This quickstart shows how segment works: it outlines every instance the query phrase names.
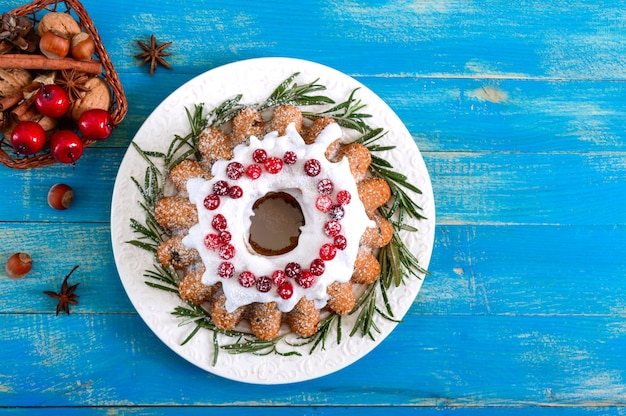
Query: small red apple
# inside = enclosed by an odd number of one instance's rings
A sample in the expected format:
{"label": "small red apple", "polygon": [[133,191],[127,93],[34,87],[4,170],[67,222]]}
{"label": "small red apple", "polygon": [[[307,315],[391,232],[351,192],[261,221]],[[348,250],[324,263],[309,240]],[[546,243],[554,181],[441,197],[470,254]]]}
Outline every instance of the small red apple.
{"label": "small red apple", "polygon": [[81,157],[84,147],[82,140],[77,134],[70,130],[59,130],[53,134],[50,140],[50,149],[51,153],[56,160],[61,163],[68,163],[74,165],[77,160]]}
{"label": "small red apple", "polygon": [[108,111],[101,109],[91,109],[82,113],[78,121],[78,128],[84,139],[91,140],[103,140],[109,137],[114,127],[112,117]]}
{"label": "small red apple", "polygon": [[35,96],[35,104],[40,114],[53,118],[58,118],[64,115],[68,110],[70,106],[70,99],[66,91],[61,87],[55,84],[49,84],[45,85],[42,85]]}
{"label": "small red apple", "polygon": [[10,138],[12,146],[18,154],[30,155],[38,152],[43,149],[45,142],[45,132],[41,125],[33,121],[22,121],[17,124],[12,131]]}

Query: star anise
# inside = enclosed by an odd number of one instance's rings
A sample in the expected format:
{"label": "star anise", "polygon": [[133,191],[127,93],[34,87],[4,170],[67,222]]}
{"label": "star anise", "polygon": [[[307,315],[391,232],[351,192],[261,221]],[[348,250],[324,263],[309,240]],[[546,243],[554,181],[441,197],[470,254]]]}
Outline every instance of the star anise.
{"label": "star anise", "polygon": [[91,78],[86,73],[72,69],[70,70],[62,70],[55,82],[60,86],[64,88],[67,92],[71,100],[73,101],[81,97],[89,90],[86,86],[87,81]]}
{"label": "star anise", "polygon": [[150,75],[152,76],[154,73],[158,64],[159,64],[168,69],[171,69],[171,65],[164,59],[165,56],[169,56],[172,54],[164,51],[173,43],[169,42],[158,44],[153,33],[150,38],[150,46],[139,40],[137,42],[140,47],[145,51],[134,56],[139,59],[143,59],[141,65],[150,64]]}
{"label": "star anise", "polygon": [[60,292],[58,293],[51,291],[44,291],[43,293],[51,297],[60,300],[56,308],[56,316],[62,311],[66,312],[66,314],[70,315],[69,305],[71,304],[75,305],[79,302],[75,299],[80,297],[74,293],[76,289],[79,284],[78,283],[68,287],[68,279],[71,275],[79,266],[77,264],[64,279],[62,285]]}

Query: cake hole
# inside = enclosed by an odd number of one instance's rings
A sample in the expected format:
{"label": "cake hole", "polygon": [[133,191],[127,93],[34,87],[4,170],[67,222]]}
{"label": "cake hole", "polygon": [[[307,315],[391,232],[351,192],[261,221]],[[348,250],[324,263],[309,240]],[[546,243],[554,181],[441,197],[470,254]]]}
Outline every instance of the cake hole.
{"label": "cake hole", "polygon": [[285,192],[271,192],[254,202],[252,209],[254,213],[251,219],[249,242],[252,248],[259,254],[267,256],[274,256],[288,253],[297,247],[301,229],[305,222],[301,207],[293,196]]}

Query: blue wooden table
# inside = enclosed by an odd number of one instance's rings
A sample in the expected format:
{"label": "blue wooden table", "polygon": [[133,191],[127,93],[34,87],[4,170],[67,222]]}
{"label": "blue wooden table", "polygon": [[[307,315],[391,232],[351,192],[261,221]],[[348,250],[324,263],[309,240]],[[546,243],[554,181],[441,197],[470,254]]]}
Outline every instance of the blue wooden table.
{"label": "blue wooden table", "polygon": [[[28,251],[34,259],[33,271],[20,281],[0,275],[0,408],[18,415],[32,412],[154,414],[186,408],[185,414],[239,414],[243,412],[328,415],[343,412],[371,414],[517,414],[626,415],[626,19],[623,3],[610,1],[310,1],[257,3],[245,1],[84,1],[85,6],[96,25],[123,84],[130,110],[111,138],[88,148],[76,167],[57,165],[24,171],[0,167],[0,257],[3,261],[16,251]],[[117,169],[128,146],[141,124],[162,100],[188,80],[215,67],[238,60],[269,56],[286,56],[320,62],[356,78],[385,100],[404,122],[422,152],[431,176],[437,209],[437,226],[430,273],[403,323],[371,354],[337,373],[307,382],[277,386],[248,385],[214,376],[182,360],[155,337],[135,311],[120,283],[110,243],[110,201]],[[159,66],[152,77],[134,56],[140,52],[136,40],[148,40],[153,33],[159,42],[171,41],[171,71]],[[55,302],[41,292],[55,289],[74,265],[81,265],[73,275],[80,298],[71,315],[55,315]],[[45,201],[48,188],[59,181],[73,186],[76,195],[72,207],[64,211],[51,210]],[[1,11],[13,10],[20,2],[1,0]]]}

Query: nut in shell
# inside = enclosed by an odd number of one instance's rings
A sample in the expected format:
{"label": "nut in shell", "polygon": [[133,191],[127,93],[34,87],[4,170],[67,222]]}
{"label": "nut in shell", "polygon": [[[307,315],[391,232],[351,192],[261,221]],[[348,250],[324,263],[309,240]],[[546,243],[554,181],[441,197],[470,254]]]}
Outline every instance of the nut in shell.
{"label": "nut in shell", "polygon": [[59,183],[52,186],[49,191],[47,198],[49,206],[54,209],[60,210],[64,210],[70,207],[71,203],[72,205],[74,195],[73,190],[68,184]]}
{"label": "nut in shell", "polygon": [[5,269],[7,276],[13,279],[18,279],[22,278],[31,271],[32,267],[32,260],[29,254],[24,252],[18,252],[10,256],[6,263]]}
{"label": "nut in shell", "polygon": [[0,97],[7,97],[19,92],[32,82],[32,76],[29,71],[22,69],[0,69]]}
{"label": "nut in shell", "polygon": [[41,53],[50,59],[60,59],[66,57],[70,50],[70,40],[63,34],[55,30],[49,30],[44,33],[40,39],[39,46]]}
{"label": "nut in shell", "polygon": [[106,81],[100,77],[94,77],[85,82],[84,87],[86,91],[77,99],[71,105],[69,112],[70,117],[74,120],[77,121],[84,112],[90,109],[98,109],[109,110],[112,98],[110,89]]}
{"label": "nut in shell", "polygon": [[88,33],[82,32],[73,37],[71,41],[70,52],[72,57],[78,60],[85,61],[90,60],[93,56],[95,52],[95,44],[93,39]]}
{"label": "nut in shell", "polygon": [[41,37],[45,32],[53,30],[63,35],[68,39],[70,39],[75,35],[81,32],[81,29],[78,23],[70,14],[61,12],[51,12],[44,15],[37,26],[36,31],[37,35]]}

